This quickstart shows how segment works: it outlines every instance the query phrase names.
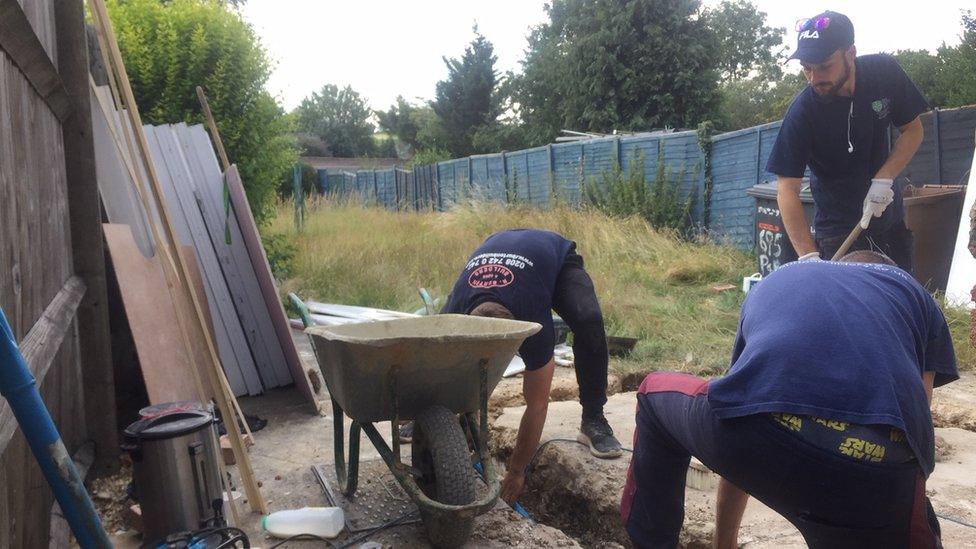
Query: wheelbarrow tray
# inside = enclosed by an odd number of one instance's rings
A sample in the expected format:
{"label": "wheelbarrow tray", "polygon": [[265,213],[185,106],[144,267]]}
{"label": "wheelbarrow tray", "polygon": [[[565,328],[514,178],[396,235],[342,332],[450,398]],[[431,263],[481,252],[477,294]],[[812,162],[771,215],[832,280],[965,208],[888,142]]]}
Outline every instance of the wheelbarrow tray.
{"label": "wheelbarrow tray", "polygon": [[352,420],[365,423],[397,419],[409,420],[433,404],[439,404],[456,413],[474,412],[480,409],[481,365],[486,364],[488,395],[496,387],[509,363],[524,339],[539,331],[542,327],[537,323],[462,315],[435,315],[334,326],[314,326],[305,331],[312,339],[319,364],[331,395]]}

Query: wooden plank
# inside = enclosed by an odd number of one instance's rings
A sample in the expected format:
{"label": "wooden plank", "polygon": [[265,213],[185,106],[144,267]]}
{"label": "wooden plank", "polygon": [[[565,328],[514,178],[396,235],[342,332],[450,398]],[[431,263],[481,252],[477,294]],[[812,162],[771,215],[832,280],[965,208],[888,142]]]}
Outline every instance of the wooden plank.
{"label": "wooden plank", "polygon": [[192,193],[182,191],[188,178],[187,168],[181,157],[167,127],[144,126],[144,130],[171,215],[182,245],[193,247],[200,265],[209,305],[209,312],[213,321],[215,340],[223,368],[235,395],[262,393],[262,385],[230,296],[229,291],[204,223]]}
{"label": "wooden plank", "polygon": [[[209,361],[201,363],[213,388],[218,389],[212,393],[223,418],[234,418],[232,403],[235,396],[224,391],[221,384],[223,373],[214,343],[206,331],[202,309],[190,286],[188,271],[177,240],[152,162],[144,133],[141,120],[104,0],[89,0],[94,22],[102,43],[108,45],[109,68],[118,82],[129,123],[137,142],[140,158],[147,172],[153,200],[157,206],[166,238],[163,243],[156,237],[156,242],[169,248],[165,253],[171,255],[175,268],[175,279],[171,279],[174,288],[193,305],[193,314],[177,317],[184,340],[189,341],[189,333],[202,334]],[[253,469],[238,429],[228,429],[230,440],[249,502],[253,511],[267,513],[268,507],[254,476]],[[197,387],[202,386],[201,381],[197,379]]]}
{"label": "wooden plank", "polygon": [[64,121],[71,112],[71,102],[54,63],[35,32],[22,7],[16,0],[0,0],[0,49],[3,49],[60,121]]}
{"label": "wooden plank", "polygon": [[23,191],[23,186],[18,183],[29,173],[25,150],[24,137],[29,134],[26,122],[27,98],[24,91],[28,89],[21,74],[14,70],[7,72],[6,87],[8,102],[5,112],[8,129],[10,133],[9,150],[4,151],[4,162],[10,171],[13,186],[14,204],[10,212],[9,225],[11,232],[6,238],[14,239],[8,258],[12,282],[12,302],[6,312],[15,336],[19,340],[23,338],[31,324],[32,319],[26,318],[24,292],[25,281],[30,281],[29,262],[30,256],[23,255],[22,248],[29,237],[25,220],[29,197]]}
{"label": "wooden plank", "polygon": [[307,373],[303,367],[292,338],[288,321],[281,303],[265,252],[261,243],[259,234],[252,215],[236,165],[232,165],[225,175],[234,214],[241,228],[254,271],[257,275],[268,312],[274,324],[276,335],[288,361],[288,365],[298,389],[317,411],[318,405]]}
{"label": "wooden plank", "polygon": [[150,402],[154,404],[184,400],[201,400],[189,370],[191,363],[191,353],[187,351],[177,325],[177,311],[169,292],[165,275],[157,257],[145,258],[136,245],[128,225],[103,224],[105,238],[119,286]]}
{"label": "wooden plank", "polygon": [[[63,288],[51,302],[41,317],[19,344],[21,351],[38,387],[42,386],[44,381],[65,336],[71,327],[77,309],[85,292],[85,286],[79,277],[73,277],[65,283]],[[6,400],[1,400],[0,405],[0,454],[3,453],[17,428],[17,423],[13,416],[13,412]]]}
{"label": "wooden plank", "polygon": [[[262,373],[262,378],[267,388],[291,384],[293,380],[266,307],[257,277],[253,269],[236,216],[226,217],[223,194],[223,179],[210,145],[209,139],[201,126],[188,128],[184,125],[176,125],[173,129],[192,168],[198,176],[194,178],[196,185],[194,191],[198,194],[200,207],[234,300],[241,323],[250,342],[255,361]],[[225,240],[225,225],[231,234],[230,245]]]}
{"label": "wooden plank", "polygon": [[87,430],[98,449],[97,475],[112,474],[118,467],[118,438],[116,430],[115,390],[107,302],[104,249],[101,227],[101,211],[95,165],[88,69],[87,40],[84,19],[84,8],[82,0],[62,0],[55,3],[54,12],[58,37],[58,64],[65,88],[70,91],[73,113],[62,125],[69,211],[73,271],[84,281],[87,291],[78,309],[79,368],[83,375],[84,411],[89,419]]}
{"label": "wooden plank", "polygon": [[12,166],[13,152],[13,141],[19,137],[12,122],[6,113],[12,112],[12,103],[8,89],[11,72],[17,72],[5,55],[0,54],[0,112],[6,114],[0,122],[0,262],[4,263],[0,271],[0,304],[13,326],[17,321],[15,307],[18,302],[19,284],[16,248],[20,241],[17,219],[18,203],[18,177]]}
{"label": "wooden plank", "polygon": [[[221,194],[221,176],[214,160],[205,167],[201,157],[207,153],[200,153],[183,123],[172,127],[193,175],[191,188],[185,190],[194,194],[222,268],[234,301],[235,308],[248,340],[256,364],[262,375],[262,380],[266,388],[274,387],[291,383],[291,377],[287,370],[280,349],[276,349],[277,342],[263,306],[256,279],[252,275],[248,281],[250,265],[236,221],[232,216],[225,220]],[[230,244],[225,239],[225,228],[230,234]],[[240,265],[247,265],[247,271],[242,271]],[[254,303],[261,303],[261,308],[255,308]],[[263,330],[263,324],[267,324],[267,330]],[[208,140],[205,147],[210,147]],[[211,189],[214,184],[218,189]]]}
{"label": "wooden plank", "polygon": [[103,85],[103,91],[89,86],[90,102],[92,106],[92,125],[96,168],[99,192],[109,223],[129,225],[136,241],[144,255],[148,257],[156,253],[146,210],[136,189],[134,168],[130,165],[128,154],[124,151],[117,121],[117,114],[111,104],[111,98],[105,98],[108,87]]}
{"label": "wooden plank", "polygon": [[[0,547],[12,547],[11,532],[10,526],[13,520],[8,502],[9,494],[9,490],[5,489],[0,492]],[[0,486],[6,488],[11,486],[6,477],[6,468],[0,463]],[[7,456],[3,455],[3,461],[8,461]]]}

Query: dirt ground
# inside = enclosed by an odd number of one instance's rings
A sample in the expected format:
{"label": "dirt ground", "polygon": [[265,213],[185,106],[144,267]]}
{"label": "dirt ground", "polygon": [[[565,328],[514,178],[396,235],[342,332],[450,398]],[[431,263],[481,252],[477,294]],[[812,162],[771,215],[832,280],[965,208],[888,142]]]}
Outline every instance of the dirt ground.
{"label": "dirt ground", "polygon": [[[526,520],[502,505],[476,520],[469,547],[608,547],[629,546],[619,520],[619,499],[630,457],[610,461],[593,458],[582,446],[571,442],[553,442],[540,452],[522,501],[536,521]],[[296,390],[275,390],[259,397],[240,399],[245,412],[269,420],[266,428],[254,434],[256,444],[251,450],[251,462],[271,511],[326,505],[325,497],[310,468],[314,463],[333,467],[332,426],[328,403],[323,403],[323,415],[312,415]],[[936,391],[934,416],[939,427],[941,461],[929,482],[929,493],[937,513],[976,524],[976,424],[976,376],[969,374],[961,381]],[[740,546],[761,548],[805,546],[793,526],[754,500],[748,506],[740,538]],[[118,475],[98,482],[91,488],[116,547],[138,547],[142,540],[123,518],[128,469]],[[502,461],[511,449],[522,407],[521,378],[504,379],[491,397],[493,449]],[[580,415],[573,369],[558,367],[551,394],[552,403],[543,440],[575,437]],[[714,500],[714,480],[704,473],[697,478],[708,490],[687,490],[685,527],[681,537],[683,547],[710,547]],[[621,393],[621,379],[611,374],[607,418],[625,445],[632,440],[635,398],[633,393]],[[369,537],[387,547],[422,547],[428,545],[421,525],[408,523]],[[976,530],[942,519],[945,547],[976,547]],[[259,514],[247,513],[241,526],[250,536],[252,547],[267,547],[278,541],[261,532]],[[300,353],[310,366],[316,364],[304,336],[295,332]],[[361,446],[362,460],[379,458],[366,439]],[[323,547],[322,542],[294,541],[284,547]],[[379,430],[388,440],[390,424],[380,424]]]}

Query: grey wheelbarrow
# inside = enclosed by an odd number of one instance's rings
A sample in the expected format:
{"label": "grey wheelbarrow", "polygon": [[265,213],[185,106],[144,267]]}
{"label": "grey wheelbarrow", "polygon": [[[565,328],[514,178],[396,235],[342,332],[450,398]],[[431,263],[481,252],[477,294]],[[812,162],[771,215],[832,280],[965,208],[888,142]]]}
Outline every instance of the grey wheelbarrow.
{"label": "grey wheelbarrow", "polygon": [[[487,401],[523,340],[542,328],[534,323],[459,315],[438,315],[333,326],[314,326],[306,328],[332,399],[336,475],[342,492],[349,497],[357,491],[360,431],[365,433],[408,496],[417,504],[430,541],[437,547],[455,547],[465,543],[471,532],[474,518],[490,510],[499,498],[499,483],[493,469],[488,446]],[[403,420],[414,420],[410,466],[402,462],[398,426]],[[487,491],[479,497],[472,460],[473,453],[482,464]],[[391,421],[392,445],[388,445],[373,423]],[[348,447],[348,463],[345,458],[344,415],[351,419]],[[300,300],[292,297],[292,302],[307,317]]]}

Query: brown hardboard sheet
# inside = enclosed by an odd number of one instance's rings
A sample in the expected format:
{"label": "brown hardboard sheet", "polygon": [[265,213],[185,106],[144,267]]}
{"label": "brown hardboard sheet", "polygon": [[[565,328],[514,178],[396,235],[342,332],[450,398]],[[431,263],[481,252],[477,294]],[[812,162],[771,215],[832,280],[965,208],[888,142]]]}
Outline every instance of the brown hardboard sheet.
{"label": "brown hardboard sheet", "polygon": [[192,304],[174,302],[158,255],[150,258],[143,256],[128,225],[102,224],[106,241],[121,292],[122,298],[150,402],[154,404],[186,400],[204,400],[199,393],[191,368],[204,363],[204,344],[201,334],[188,333],[192,349],[188,352],[178,323],[177,306],[185,315],[191,312]]}

